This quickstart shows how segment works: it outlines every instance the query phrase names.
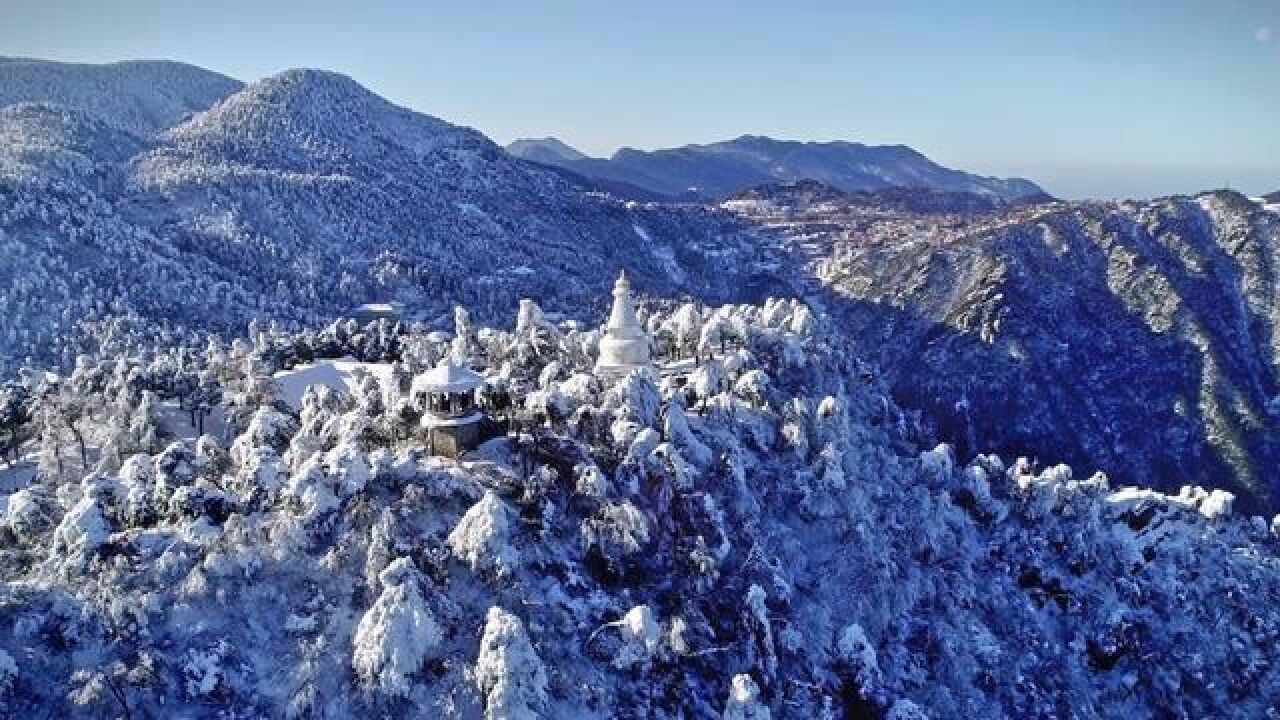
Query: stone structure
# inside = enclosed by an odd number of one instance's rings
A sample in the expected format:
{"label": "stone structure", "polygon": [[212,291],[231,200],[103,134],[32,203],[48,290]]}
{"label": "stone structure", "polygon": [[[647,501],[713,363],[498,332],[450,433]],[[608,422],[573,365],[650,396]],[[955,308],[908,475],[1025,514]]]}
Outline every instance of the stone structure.
{"label": "stone structure", "polygon": [[613,291],[613,303],[610,316],[599,344],[599,354],[595,368],[597,375],[608,380],[614,380],[627,375],[637,369],[656,374],[650,356],[650,339],[637,318],[629,281],[623,271],[617,279]]}
{"label": "stone structure", "polygon": [[483,441],[486,417],[476,404],[475,390],[485,383],[483,377],[469,369],[446,361],[416,378],[412,384],[411,395],[412,401],[422,413],[421,423],[431,454],[457,458]]}

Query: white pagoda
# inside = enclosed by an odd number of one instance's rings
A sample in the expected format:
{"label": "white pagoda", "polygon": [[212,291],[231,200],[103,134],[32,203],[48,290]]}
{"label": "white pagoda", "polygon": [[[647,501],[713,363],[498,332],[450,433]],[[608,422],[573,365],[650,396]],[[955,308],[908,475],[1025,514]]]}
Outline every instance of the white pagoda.
{"label": "white pagoda", "polygon": [[422,413],[420,422],[432,453],[456,458],[477,445],[482,438],[485,416],[476,404],[475,390],[484,384],[484,378],[469,369],[445,359],[441,364],[414,379],[411,388],[411,399]]}
{"label": "white pagoda", "polygon": [[654,369],[650,356],[650,339],[637,318],[629,282],[623,270],[619,276],[612,291],[613,303],[610,316],[599,344],[599,354],[595,367],[596,375],[613,381],[638,369],[654,374]]}

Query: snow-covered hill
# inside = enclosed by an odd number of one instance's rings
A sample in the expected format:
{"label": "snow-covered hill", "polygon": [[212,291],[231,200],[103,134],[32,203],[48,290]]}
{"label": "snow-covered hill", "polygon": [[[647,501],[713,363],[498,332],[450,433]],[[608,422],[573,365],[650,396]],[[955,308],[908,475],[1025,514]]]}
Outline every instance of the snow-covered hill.
{"label": "snow-covered hill", "polygon": [[[298,69],[252,84],[164,130],[144,136],[127,133],[90,110],[72,105],[10,106],[0,117],[0,132],[14,140],[0,148],[0,227],[6,256],[18,260],[0,271],[14,281],[0,288],[7,306],[18,310],[0,317],[0,364],[9,368],[26,356],[63,363],[103,342],[130,342],[167,333],[234,332],[256,317],[296,323],[334,317],[360,302],[399,299],[425,320],[447,311],[450,302],[465,301],[490,318],[527,294],[560,309],[597,301],[618,267],[626,267],[641,286],[664,292],[694,290],[712,297],[740,292],[730,278],[702,272],[708,264],[748,264],[755,252],[734,217],[699,207],[661,208],[626,202],[577,184],[557,170],[515,159],[477,132],[392,105],[338,74]],[[44,99],[57,101],[70,93],[58,90]]]}
{"label": "snow-covered hill", "polygon": [[[86,362],[63,378],[39,380],[26,398],[0,391],[0,410],[28,412],[41,478],[0,494],[0,715],[7,717],[865,718],[1264,717],[1280,694],[1280,523],[1238,515],[1228,494],[1188,488],[1176,496],[1113,486],[1105,476],[1077,477],[1065,466],[984,455],[960,464],[949,447],[922,444],[920,427],[891,401],[883,381],[850,354],[828,320],[798,301],[713,309],[690,304],[650,313],[648,323],[660,355],[681,357],[687,381],[655,384],[639,372],[609,385],[590,375],[597,334],[551,324],[526,303],[513,332],[456,327],[468,354],[488,367],[485,406],[522,432],[498,437],[458,463],[427,455],[401,384],[450,347],[430,337],[343,324],[299,335],[262,330],[234,345]],[[268,379],[283,366],[326,350],[392,366],[304,393],[299,411],[280,401]],[[198,414],[217,407],[225,421],[199,438],[190,426],[168,437],[159,410],[175,403]]]}
{"label": "snow-covered hill", "polygon": [[721,198],[764,183],[815,180],[845,191],[877,190],[889,187],[923,188],[949,192],[964,192],[1010,201],[1044,197],[1043,191],[1032,182],[1018,178],[1004,179],[978,176],[938,165],[907,146],[871,146],[850,142],[800,142],[746,135],[724,142],[650,151],[623,148],[608,159],[577,157],[543,151],[545,144],[530,143],[513,149],[516,154],[541,162],[559,165],[584,175],[622,181],[674,197],[692,191],[705,197]]}
{"label": "snow-covered hill", "polygon": [[64,63],[33,59],[0,57],[0,107],[26,102],[50,103],[79,113],[90,114],[116,128],[138,136],[147,136],[170,126],[193,113],[204,110],[242,87],[238,81],[193,65],[166,61],[134,61],[101,65]]}
{"label": "snow-covered hill", "polygon": [[[905,405],[923,409],[966,458],[982,449],[1063,459],[1082,469],[1104,468],[1119,480],[1172,490],[1184,482],[1231,489],[1251,508],[1272,508],[1276,479],[1274,282],[1275,214],[1241,209],[1229,196],[1119,205],[1006,203],[993,193],[893,187],[848,193],[814,181],[776,183],[743,192],[718,206],[633,201],[566,170],[516,159],[477,132],[387,103],[346,77],[313,70],[290,71],[214,98],[198,113],[168,112],[165,126],[113,119],[125,97],[86,102],[88,91],[138,65],[72,66],[23,62],[3,66],[47,68],[48,92],[25,91],[24,102],[0,108],[0,322],[0,375],[8,379],[20,365],[73,367],[79,354],[145,353],[150,345],[203,347],[210,333],[232,338],[254,320],[297,327],[328,321],[360,303],[401,301],[411,317],[435,324],[460,302],[491,322],[505,318],[523,295],[577,319],[596,318],[616,268],[626,266],[641,290],[714,302],[756,299],[773,290],[806,294],[841,317],[847,343],[881,364]],[[168,71],[103,86],[156,95],[133,102],[135,114],[191,94],[203,71],[161,64]],[[778,144],[751,137],[724,150],[727,157],[769,155]],[[802,156],[831,148],[784,145]],[[916,155],[899,148],[887,156],[909,159]]]}

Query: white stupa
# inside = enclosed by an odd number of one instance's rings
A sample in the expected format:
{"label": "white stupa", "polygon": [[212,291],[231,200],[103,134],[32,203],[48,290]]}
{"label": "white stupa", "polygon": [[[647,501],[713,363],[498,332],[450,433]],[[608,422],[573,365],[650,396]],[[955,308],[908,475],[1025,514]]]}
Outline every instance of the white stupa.
{"label": "white stupa", "polygon": [[619,275],[612,292],[614,298],[610,316],[599,344],[599,354],[595,368],[597,375],[609,379],[622,377],[637,369],[654,372],[650,357],[650,339],[637,318],[632,296],[630,283],[624,272]]}

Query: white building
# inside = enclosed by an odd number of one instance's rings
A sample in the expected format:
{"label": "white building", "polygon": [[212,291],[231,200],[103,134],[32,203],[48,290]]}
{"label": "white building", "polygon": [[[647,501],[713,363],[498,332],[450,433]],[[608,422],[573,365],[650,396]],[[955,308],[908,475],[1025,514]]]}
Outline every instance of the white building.
{"label": "white building", "polygon": [[650,339],[637,318],[629,282],[624,271],[619,275],[613,290],[613,303],[610,316],[599,344],[599,354],[595,368],[596,374],[610,381],[625,376],[638,369],[655,373],[650,354]]}

